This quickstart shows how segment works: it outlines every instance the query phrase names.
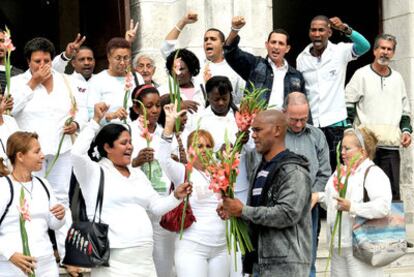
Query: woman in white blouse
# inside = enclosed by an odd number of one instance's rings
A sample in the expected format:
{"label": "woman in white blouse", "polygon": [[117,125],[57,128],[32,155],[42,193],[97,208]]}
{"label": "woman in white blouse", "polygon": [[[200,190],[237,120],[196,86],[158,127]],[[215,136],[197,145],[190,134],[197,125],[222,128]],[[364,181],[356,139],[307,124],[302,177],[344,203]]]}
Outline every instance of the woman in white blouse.
{"label": "woman in white blouse", "polygon": [[[202,163],[197,159],[193,166],[193,170],[191,174],[191,181],[194,190],[189,200],[194,215],[196,220],[190,227],[184,230],[182,240],[177,236],[175,244],[175,252],[174,257],[177,274],[178,277],[195,276],[228,277],[230,269],[225,237],[225,222],[218,217],[216,211],[219,201],[217,196],[209,188],[210,180]],[[175,120],[184,110],[177,114],[175,105],[170,104],[164,107],[166,117],[164,131],[162,135],[163,139],[160,144],[161,165],[174,184],[181,184],[185,179],[185,165],[177,162],[171,158],[171,144]],[[189,135],[188,140],[187,147],[193,145],[203,154],[207,148],[211,150],[214,146],[214,141],[210,133],[204,130],[198,130],[198,136],[194,131]],[[198,141],[193,141],[198,137]]]}
{"label": "woman in white blouse", "polygon": [[[4,218],[0,224],[0,276],[5,277],[14,277],[25,276],[29,273],[35,273],[37,277],[48,276],[59,276],[58,268],[48,233],[48,229],[58,230],[65,222],[65,209],[63,205],[57,203],[55,196],[46,179],[35,178],[32,173],[41,169],[44,158],[36,133],[27,132],[16,132],[8,138],[7,147],[7,155],[14,169],[10,174],[0,158],[0,175],[9,176],[0,178],[0,218]],[[29,247],[31,256],[23,256],[23,251],[19,219],[20,213],[18,209],[21,191],[25,192],[24,197],[27,202],[30,219],[25,221],[25,226],[27,231]],[[9,186],[8,177],[12,187]]]}
{"label": "woman in white blouse", "polygon": [[[341,243],[341,256],[338,252],[338,231],[335,235],[333,254],[331,264],[331,276],[346,276],[351,277],[368,276],[372,277],[377,276],[383,276],[383,268],[373,267],[353,257],[352,250],[352,229],[355,217],[357,216],[369,219],[386,217],[390,210],[392,198],[390,183],[388,178],[384,172],[377,166],[373,162],[376,149],[377,140],[374,134],[369,130],[365,128],[346,129],[345,131],[341,146],[341,153],[345,166],[349,166],[350,161],[354,158],[358,158],[354,165],[354,172],[350,175],[345,198],[340,198],[337,190],[335,184],[337,184],[337,176],[336,172],[331,176],[325,188],[325,192],[320,192],[318,201],[327,206],[327,229],[328,241],[330,241],[330,235],[334,227],[337,211],[343,211],[342,216]],[[370,168],[365,180],[365,188],[369,198],[369,202],[363,202],[364,190],[364,177],[369,167]]]}
{"label": "woman in white blouse", "polygon": [[161,197],[153,188],[150,182],[142,171],[130,166],[133,149],[129,130],[122,124],[109,124],[100,129],[99,123],[109,107],[104,103],[97,103],[95,107],[94,117],[80,134],[72,149],[72,158],[74,174],[79,182],[85,200],[88,217],[92,219],[99,185],[100,167],[103,169],[105,181],[104,186],[104,196],[101,220],[109,226],[110,256],[109,267],[92,268],[91,276],[156,276],[156,273],[152,256],[153,248],[153,233],[151,223],[146,210],[157,215],[161,215],[176,207],[191,190],[191,186],[187,183],[177,187],[173,194],[167,197]]}

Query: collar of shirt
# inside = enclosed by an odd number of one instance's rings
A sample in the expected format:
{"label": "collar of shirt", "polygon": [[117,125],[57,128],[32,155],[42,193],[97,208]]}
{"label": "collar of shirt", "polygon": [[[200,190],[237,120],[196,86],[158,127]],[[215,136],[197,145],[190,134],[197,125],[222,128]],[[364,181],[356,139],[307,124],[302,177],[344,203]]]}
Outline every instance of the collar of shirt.
{"label": "collar of shirt", "polygon": [[287,71],[288,69],[288,64],[286,60],[284,58],[283,61],[283,65],[279,67],[278,67],[268,56],[267,59],[273,70],[274,71]]}
{"label": "collar of shirt", "polygon": [[[327,53],[331,52],[333,44],[333,43],[328,40],[327,46],[326,47],[321,56],[320,59],[322,59],[322,57],[327,55]],[[311,48],[313,47],[313,43],[310,43],[306,48],[304,52],[306,55],[314,57],[316,59],[317,59],[320,57],[317,57],[313,56],[311,52]]]}
{"label": "collar of shirt", "polygon": [[305,127],[299,132],[294,132],[288,127],[287,129],[289,133],[293,134],[298,136],[303,134],[304,133],[309,133],[311,131],[308,123],[306,123]]}
{"label": "collar of shirt", "polygon": [[271,164],[276,163],[280,160],[286,155],[287,155],[288,151],[286,148],[285,150],[284,150],[280,152],[270,160],[268,161],[265,160],[263,156],[262,161],[261,171],[262,170],[268,168]]}

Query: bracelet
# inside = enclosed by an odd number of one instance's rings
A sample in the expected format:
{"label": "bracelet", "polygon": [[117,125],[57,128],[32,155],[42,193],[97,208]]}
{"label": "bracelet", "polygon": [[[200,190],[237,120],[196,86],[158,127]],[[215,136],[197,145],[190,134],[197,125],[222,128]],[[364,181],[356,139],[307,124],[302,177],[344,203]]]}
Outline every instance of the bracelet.
{"label": "bracelet", "polygon": [[242,29],[240,28],[238,29],[233,27],[232,25],[231,30],[233,31],[238,32]]}
{"label": "bracelet", "polygon": [[61,57],[63,61],[67,61],[72,60],[70,58],[66,57],[65,52],[62,52],[61,55]]}
{"label": "bracelet", "polygon": [[162,139],[170,143],[172,142],[173,137],[172,133],[170,136],[166,136],[163,132],[161,135],[161,137]]}
{"label": "bracelet", "polygon": [[179,31],[180,32],[182,32],[182,28],[181,30],[177,25],[175,25],[175,29]]}

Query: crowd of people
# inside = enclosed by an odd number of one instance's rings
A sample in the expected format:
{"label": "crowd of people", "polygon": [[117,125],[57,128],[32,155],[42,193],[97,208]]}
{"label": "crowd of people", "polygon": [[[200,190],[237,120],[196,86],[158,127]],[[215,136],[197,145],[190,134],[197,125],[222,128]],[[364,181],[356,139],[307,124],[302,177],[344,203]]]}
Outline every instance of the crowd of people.
{"label": "crowd of people", "polygon": [[[372,46],[366,38],[337,17],[315,16],[309,24],[309,45],[298,55],[296,69],[284,59],[291,47],[289,34],[283,29],[272,30],[265,43],[267,57],[256,56],[239,48],[239,32],[247,23],[243,16],[234,16],[228,36],[218,29],[210,28],[204,33],[204,57],[198,57],[188,49],[176,49],[177,40],[186,25],[198,22],[197,14],[189,11],[173,27],[162,42],[161,51],[170,83],[160,83],[153,79],[156,68],[153,57],[142,53],[132,58],[131,43],[135,39],[138,25],[132,22],[124,37],[111,38],[106,47],[108,67],[95,75],[94,51],[85,44],[86,38],[79,35],[59,55],[48,38],[37,37],[27,42],[23,50],[29,68],[24,72],[12,66],[10,83],[6,82],[3,58],[6,54],[5,33],[0,32],[0,145],[0,245],[0,276],[57,276],[59,263],[73,276],[82,276],[82,268],[61,263],[65,254],[65,239],[72,222],[69,193],[71,177],[76,178],[85,201],[88,219],[93,219],[100,180],[100,174],[104,174],[104,196],[101,221],[109,225],[110,256],[109,265],[92,268],[90,276],[157,276],[161,277],[224,276],[316,276],[315,264],[320,226],[319,205],[327,210],[327,233],[330,238],[337,211],[344,211],[341,228],[342,255],[333,250],[330,276],[382,276],[384,269],[366,264],[352,256],[352,227],[356,216],[370,219],[384,217],[389,213],[392,200],[401,200],[399,183],[400,165],[399,148],[411,145],[410,107],[403,77],[389,65],[397,46],[396,37],[380,33],[372,44],[373,62],[357,70],[349,82],[344,82],[348,63],[367,53]],[[191,150],[204,157],[208,151],[221,151],[226,142],[236,143],[239,130],[236,115],[244,96],[254,87],[266,89],[262,97],[269,108],[256,114],[251,126],[240,142],[242,146],[235,185],[235,198],[218,197],[209,187],[212,180],[200,158],[192,166],[191,183],[186,178]],[[247,222],[254,250],[242,257],[240,250],[230,254],[226,246],[226,221],[231,215]],[[182,238],[160,226],[161,216],[179,205],[187,196],[196,221],[183,232]],[[337,161],[353,169],[345,197],[339,197],[335,182]],[[23,255],[21,240],[22,195],[30,217],[25,223],[31,255]],[[333,43],[329,39],[334,31],[343,33],[347,42]],[[176,101],[170,94],[173,79],[177,82],[181,101]],[[75,70],[71,75],[63,73],[69,62]],[[363,188],[371,200],[363,202]],[[7,85],[12,95],[5,95]]]}

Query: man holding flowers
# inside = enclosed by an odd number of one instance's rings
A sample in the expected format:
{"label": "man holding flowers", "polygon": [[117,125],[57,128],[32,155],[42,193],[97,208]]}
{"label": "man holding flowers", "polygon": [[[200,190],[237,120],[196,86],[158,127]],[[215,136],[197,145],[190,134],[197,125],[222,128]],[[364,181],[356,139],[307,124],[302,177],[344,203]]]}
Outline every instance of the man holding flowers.
{"label": "man holding flowers", "polygon": [[311,196],[311,185],[307,160],[303,157],[289,151],[285,146],[285,138],[287,127],[286,117],[281,112],[273,110],[259,112],[252,123],[253,138],[258,153],[262,155],[262,160],[251,183],[247,204],[245,205],[238,199],[224,198],[223,205],[218,208],[218,212],[221,217],[237,216],[249,222],[249,229],[255,251],[247,255],[244,260],[243,269],[244,273],[252,273],[256,276],[308,276],[310,271],[311,251],[311,218],[310,214]]}

